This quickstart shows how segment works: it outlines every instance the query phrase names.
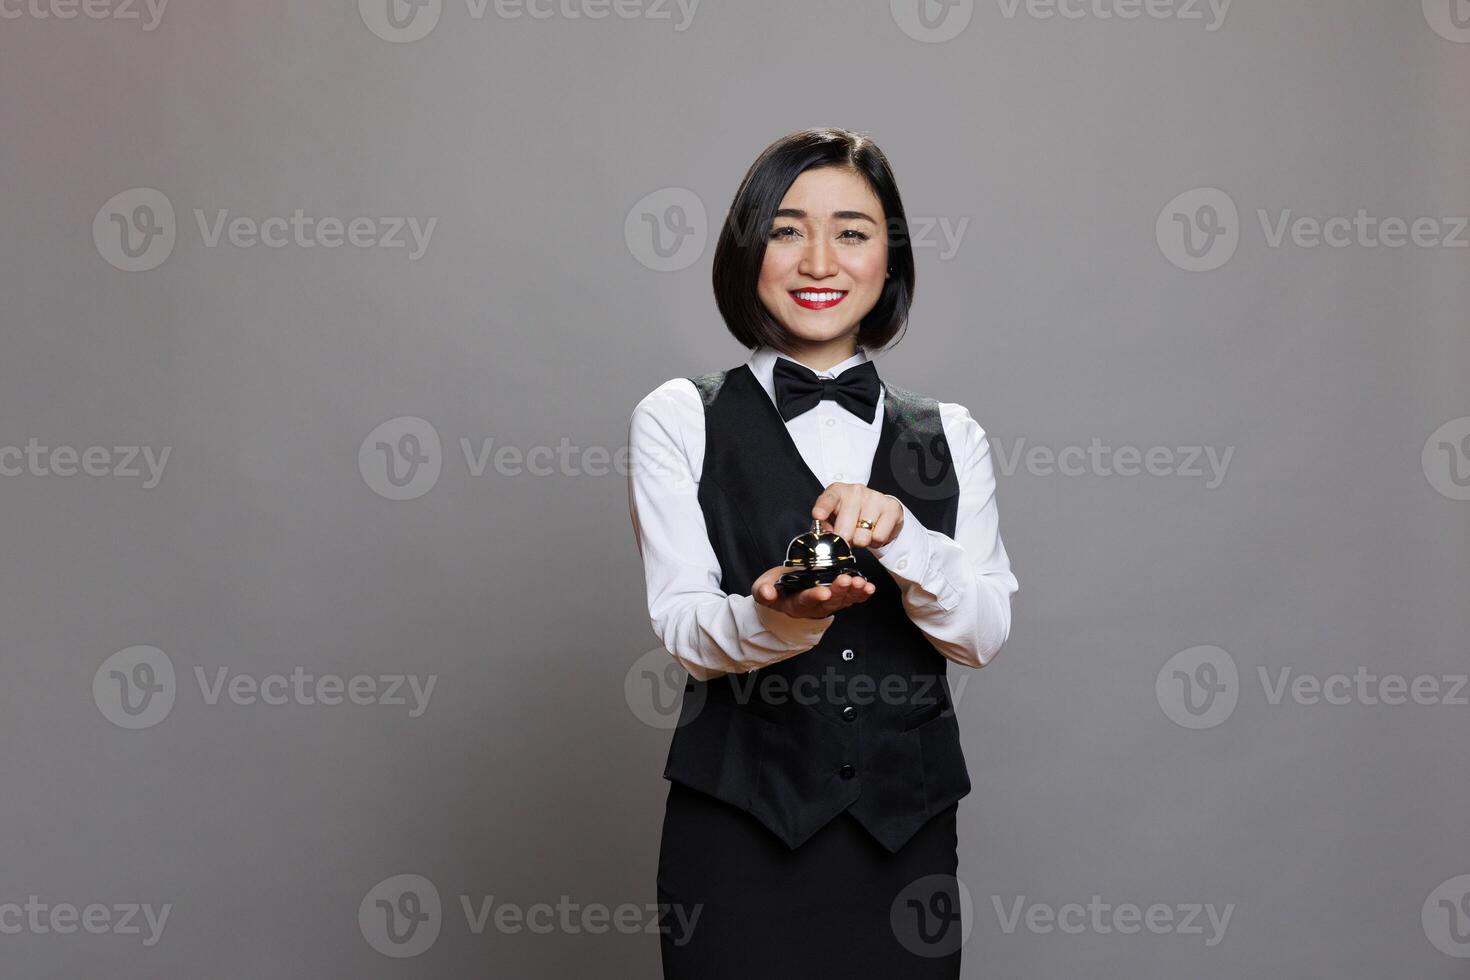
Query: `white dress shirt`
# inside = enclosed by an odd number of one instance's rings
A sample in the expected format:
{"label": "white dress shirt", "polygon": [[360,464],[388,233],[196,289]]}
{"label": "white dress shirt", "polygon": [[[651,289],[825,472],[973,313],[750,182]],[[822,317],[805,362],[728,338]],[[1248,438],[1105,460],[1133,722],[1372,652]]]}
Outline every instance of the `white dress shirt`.
{"label": "white dress shirt", "polygon": [[[720,590],[721,568],[710,541],[697,493],[705,452],[704,404],[691,380],[682,377],[667,381],[639,401],[630,419],[629,505],[635,534],[644,566],[648,609],[653,629],[671,655],[695,678],[703,681],[723,673],[747,672],[803,653],[817,644],[836,616],[804,620],[759,604],[751,595],[730,595]],[[868,548],[900,587],[906,613],[944,657],[963,665],[981,668],[993,658],[1010,634],[1012,594],[1019,588],[999,533],[993,468],[986,434],[962,405],[938,403],[960,490],[954,538],[924,527],[905,505],[901,532],[886,545]],[[823,483],[868,483],[884,416],[881,403],[871,423],[857,417],[834,400],[825,400],[785,424],[803,459]],[[774,404],[773,364],[780,353],[760,346],[746,362]],[[869,358],[861,348],[853,357],[816,375],[830,379]]]}

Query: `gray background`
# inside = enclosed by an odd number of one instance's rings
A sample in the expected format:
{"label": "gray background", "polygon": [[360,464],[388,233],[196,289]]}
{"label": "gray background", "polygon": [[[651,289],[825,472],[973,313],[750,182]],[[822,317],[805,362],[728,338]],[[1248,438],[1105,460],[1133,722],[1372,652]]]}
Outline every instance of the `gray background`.
{"label": "gray background", "polygon": [[[961,873],[975,903],[966,977],[1470,977],[1470,964],[1435,947],[1450,930],[1430,893],[1470,871],[1470,707],[1270,701],[1257,673],[1463,675],[1469,667],[1470,508],[1452,477],[1470,470],[1470,443],[1444,453],[1469,424],[1466,248],[1270,245],[1257,213],[1405,219],[1468,214],[1470,31],[1453,29],[1448,0],[1237,0],[1225,18],[1056,16],[979,1],[957,35],[936,43],[911,36],[912,4],[705,2],[690,21],[641,16],[514,18],[447,0],[427,37],[389,42],[370,29],[373,4],[173,0],[160,20],[1,18],[0,445],[170,449],[162,478],[69,475],[65,452],[0,477],[5,534],[0,576],[0,903],[172,905],[163,935],[0,930],[0,971],[7,977],[655,977],[655,935],[469,928],[459,900],[611,906],[653,903],[668,706],[638,693],[657,659],[622,474],[588,454],[625,447],[632,406],[660,382],[743,362],[715,312],[708,281],[714,233],[746,167],[770,140],[809,125],[869,130],[891,158],[911,216],[967,224],[958,251],[921,247],[910,333],[879,365],[885,379],[970,408],[998,450],[1001,527],[1020,582],[1011,641],[985,672],[952,672],[975,791],[961,805]],[[439,219],[421,259],[404,248],[207,245],[193,213],[288,217],[298,207],[310,216]],[[436,675],[429,705],[209,702],[195,674],[262,677],[299,668],[314,675]],[[1235,906],[1223,942],[1205,935],[1004,930],[995,905],[1088,903]],[[1025,451],[1090,445],[1234,449],[1223,483],[1199,475],[1060,474]],[[1217,187],[1238,207],[1238,250],[1213,272],[1186,272],[1156,221],[1174,197]],[[397,874],[424,875],[442,899],[438,938],[412,959],[382,955],[357,910]],[[1238,670],[1233,714],[1197,730],[1171,720],[1168,661],[1203,644],[1221,648]],[[175,245],[156,269],[124,272],[106,241],[111,197],[156,188],[175,208]],[[161,650],[175,682],[172,709],[145,728],[122,727],[105,660],[139,645]],[[414,417],[439,435],[438,480],[400,501],[360,447],[382,423],[394,447]],[[675,187],[703,205],[669,272],[625,226],[664,219]],[[467,466],[460,443],[579,449],[544,475]]]}

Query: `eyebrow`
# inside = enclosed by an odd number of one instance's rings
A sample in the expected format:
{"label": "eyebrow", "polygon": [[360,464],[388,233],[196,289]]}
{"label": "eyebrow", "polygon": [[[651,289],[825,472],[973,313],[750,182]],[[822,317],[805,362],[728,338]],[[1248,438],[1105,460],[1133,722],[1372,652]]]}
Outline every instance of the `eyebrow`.
{"label": "eyebrow", "polygon": [[[864,212],[847,210],[833,212],[832,217],[842,220],[865,220],[876,225],[877,221]],[[808,217],[808,213],[801,209],[781,208],[774,213],[773,218],[798,218],[803,219]]]}

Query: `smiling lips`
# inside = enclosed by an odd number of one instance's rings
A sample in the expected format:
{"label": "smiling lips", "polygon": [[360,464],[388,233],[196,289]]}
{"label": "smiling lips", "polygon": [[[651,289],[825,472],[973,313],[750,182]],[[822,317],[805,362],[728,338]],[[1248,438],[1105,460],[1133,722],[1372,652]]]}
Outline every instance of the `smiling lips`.
{"label": "smiling lips", "polygon": [[800,306],[807,309],[816,310],[826,309],[834,306],[841,302],[848,293],[843,290],[827,290],[803,289],[788,291],[793,300]]}

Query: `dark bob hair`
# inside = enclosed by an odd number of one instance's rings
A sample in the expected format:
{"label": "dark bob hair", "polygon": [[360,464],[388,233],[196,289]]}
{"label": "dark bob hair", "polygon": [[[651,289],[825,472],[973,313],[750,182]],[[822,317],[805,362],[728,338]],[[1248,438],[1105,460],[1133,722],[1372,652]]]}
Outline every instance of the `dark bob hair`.
{"label": "dark bob hair", "polygon": [[868,135],[832,127],[802,130],[779,139],[764,150],[745,175],[727,215],[714,254],[712,279],[717,306],[731,334],[747,349],[763,345],[785,352],[789,345],[788,332],[760,301],[757,289],[773,217],[788,189],[800,174],[809,169],[831,167],[852,171],[864,177],[885,210],[889,274],[875,307],[862,319],[857,336],[858,345],[870,351],[886,346],[906,324],[914,293],[915,270],[907,220],[893,174],[884,154]]}

